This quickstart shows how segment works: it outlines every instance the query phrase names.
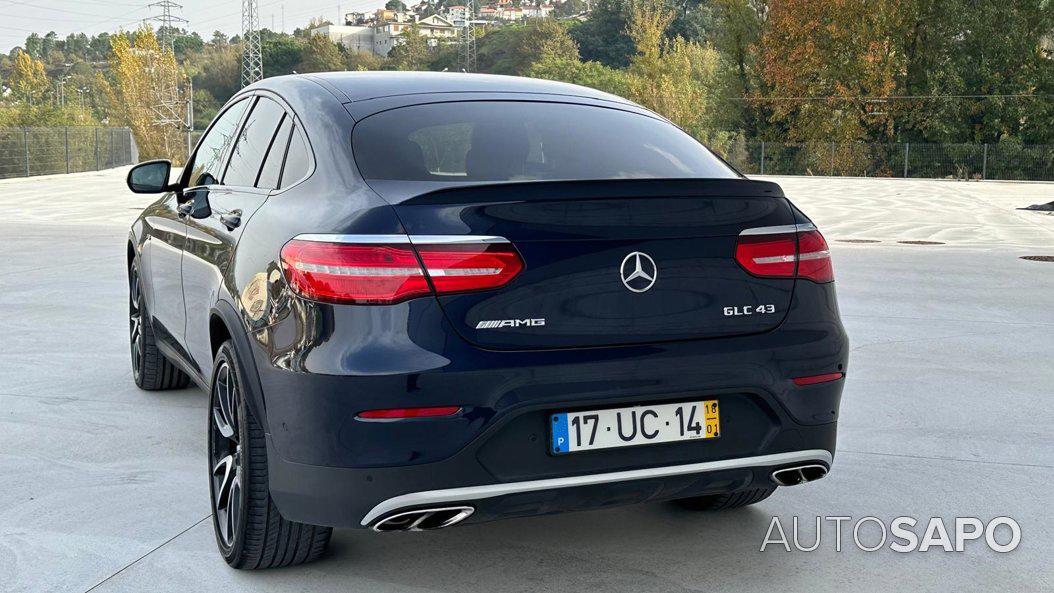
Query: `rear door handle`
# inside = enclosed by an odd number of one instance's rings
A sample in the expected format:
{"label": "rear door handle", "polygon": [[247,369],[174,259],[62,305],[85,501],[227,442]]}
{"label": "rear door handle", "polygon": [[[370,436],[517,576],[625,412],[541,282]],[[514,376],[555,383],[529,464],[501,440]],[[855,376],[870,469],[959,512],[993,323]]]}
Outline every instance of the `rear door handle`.
{"label": "rear door handle", "polygon": [[228,230],[232,230],[241,225],[241,210],[236,210],[220,216],[220,220]]}

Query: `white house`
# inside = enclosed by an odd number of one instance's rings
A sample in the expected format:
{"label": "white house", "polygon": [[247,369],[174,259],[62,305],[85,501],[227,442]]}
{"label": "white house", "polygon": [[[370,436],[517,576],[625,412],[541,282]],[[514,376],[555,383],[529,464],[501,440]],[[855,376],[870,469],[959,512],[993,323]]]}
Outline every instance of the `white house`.
{"label": "white house", "polygon": [[[391,49],[402,42],[402,34],[416,22],[421,36],[425,37],[430,47],[456,40],[458,29],[449,20],[438,15],[434,15],[417,20],[416,15],[409,15],[403,12],[377,11],[375,18],[370,20],[368,24],[324,25],[311,29],[310,34],[320,34],[355,51],[372,52],[381,56],[387,56]],[[347,23],[363,22],[349,13]]]}
{"label": "white house", "polygon": [[[391,49],[403,42],[402,33],[414,25],[414,21],[407,17],[406,13],[398,13],[395,19],[376,24],[373,28],[373,52],[379,55],[387,56]],[[456,39],[458,30],[450,21],[438,15],[433,15],[416,21],[421,36],[425,37],[430,48]]]}
{"label": "white house", "polygon": [[361,25],[337,25],[327,24],[310,30],[311,35],[320,34],[326,36],[332,41],[340,44],[354,51],[369,52],[373,51],[374,43],[373,27]]}
{"label": "white house", "polygon": [[470,18],[467,6],[461,5],[456,5],[454,6],[449,6],[445,8],[445,18],[453,24],[463,23]]}

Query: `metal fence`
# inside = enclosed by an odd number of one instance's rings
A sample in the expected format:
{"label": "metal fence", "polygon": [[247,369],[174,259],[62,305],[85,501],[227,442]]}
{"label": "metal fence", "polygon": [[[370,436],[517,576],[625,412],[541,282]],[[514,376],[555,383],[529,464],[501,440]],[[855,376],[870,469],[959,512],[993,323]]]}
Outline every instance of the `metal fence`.
{"label": "metal fence", "polygon": [[[759,141],[740,141],[733,144],[725,158],[746,174],[926,178],[1054,181],[1054,145],[889,143],[794,143]],[[130,128],[64,127],[0,128],[0,178],[4,178],[98,170],[131,164],[139,158]],[[187,147],[193,146],[202,133],[187,132]],[[186,154],[179,154],[171,156],[175,162],[185,162]]]}
{"label": "metal fence", "polygon": [[98,170],[131,164],[138,158],[130,128],[67,127],[37,127],[15,128],[0,128],[0,178],[22,177]]}
{"label": "metal fence", "polygon": [[726,158],[743,172],[749,174],[924,178],[939,179],[973,179],[1054,181],[1054,145],[889,143],[885,144],[863,143],[844,144],[832,143],[795,143],[748,141],[734,146]]}

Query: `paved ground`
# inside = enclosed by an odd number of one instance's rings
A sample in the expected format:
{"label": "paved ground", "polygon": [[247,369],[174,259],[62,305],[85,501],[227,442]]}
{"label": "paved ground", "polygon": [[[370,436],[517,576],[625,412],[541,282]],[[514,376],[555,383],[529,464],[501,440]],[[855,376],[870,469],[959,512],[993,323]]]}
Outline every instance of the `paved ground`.
{"label": "paved ground", "polygon": [[[1054,590],[1054,523],[1050,510],[1054,503],[1054,407],[1054,264],[1021,261],[1019,255],[1054,254],[1054,217],[1014,211],[1013,207],[1054,199],[1054,185],[877,180],[780,179],[794,200],[823,227],[832,243],[844,318],[854,344],[835,470],[825,481],[780,492],[754,508],[716,515],[693,514],[662,504],[496,523],[417,535],[337,531],[331,555],[307,567],[250,574],[228,569],[213,550],[205,470],[205,395],[196,390],[156,394],[137,391],[131,382],[125,333],[124,239],[127,224],[148,200],[122,191],[123,170],[105,173],[0,182],[0,456],[0,591],[459,591],[855,591]],[[973,544],[966,553],[863,553],[852,546],[835,553],[833,528],[825,526],[816,552],[758,551],[773,514],[789,526],[794,515],[802,518],[804,544],[812,541],[815,516],[898,517],[1013,516],[1022,526],[1022,542],[1015,552],[1000,555]],[[897,240],[943,240],[945,246],[900,245]],[[844,243],[846,239],[877,239],[877,244]],[[872,544],[877,532],[864,529],[861,537]]]}

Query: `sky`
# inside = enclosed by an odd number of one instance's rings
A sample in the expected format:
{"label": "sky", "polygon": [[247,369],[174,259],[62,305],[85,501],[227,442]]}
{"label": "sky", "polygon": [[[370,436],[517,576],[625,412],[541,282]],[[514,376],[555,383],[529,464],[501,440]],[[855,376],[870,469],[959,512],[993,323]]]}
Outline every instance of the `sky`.
{"label": "sky", "polygon": [[[61,39],[71,33],[95,34],[135,28],[145,19],[161,13],[160,7],[149,7],[153,0],[0,0],[0,51],[6,53],[16,46],[23,46],[25,37],[34,31],[42,35],[54,30]],[[311,18],[320,16],[336,21],[339,14],[356,11],[368,11],[383,6],[386,0],[259,0],[260,27],[281,30],[284,10],[285,31],[292,32],[296,27],[306,25]],[[196,31],[207,41],[216,29],[231,35],[241,31],[241,0],[171,0],[183,7],[173,9],[172,13],[190,21],[185,27],[192,31]]]}

